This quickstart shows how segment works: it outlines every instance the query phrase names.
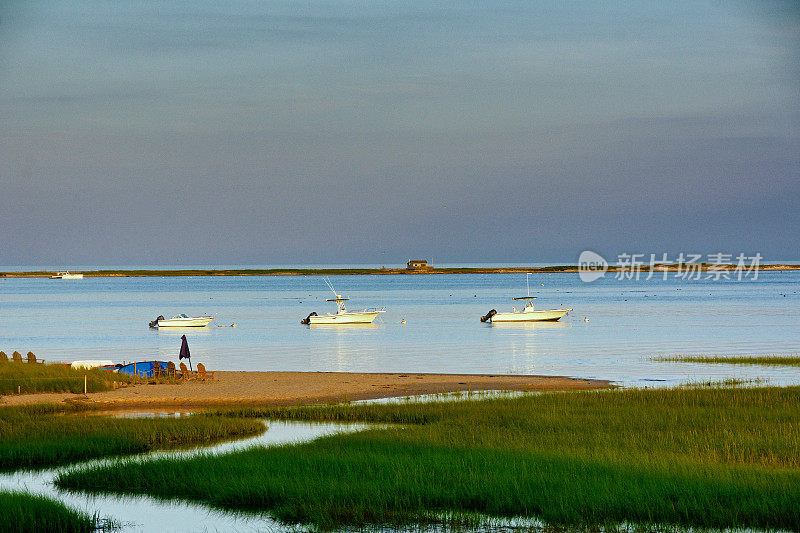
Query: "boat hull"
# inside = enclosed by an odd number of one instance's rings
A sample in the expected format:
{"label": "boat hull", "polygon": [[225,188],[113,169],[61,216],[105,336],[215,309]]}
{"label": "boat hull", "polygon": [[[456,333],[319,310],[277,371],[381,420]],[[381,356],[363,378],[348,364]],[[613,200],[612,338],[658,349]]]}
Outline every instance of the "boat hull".
{"label": "boat hull", "polygon": [[206,327],[213,319],[213,317],[190,317],[186,318],[176,318],[160,320],[158,322],[158,327]]}
{"label": "boat hull", "polygon": [[339,314],[316,315],[309,317],[309,325],[322,324],[371,324],[382,311],[369,312],[350,312]]}
{"label": "boat hull", "polygon": [[491,318],[491,323],[500,322],[526,322],[549,321],[557,321],[569,312],[572,309],[561,309],[557,310],[549,310],[526,312],[495,313]]}

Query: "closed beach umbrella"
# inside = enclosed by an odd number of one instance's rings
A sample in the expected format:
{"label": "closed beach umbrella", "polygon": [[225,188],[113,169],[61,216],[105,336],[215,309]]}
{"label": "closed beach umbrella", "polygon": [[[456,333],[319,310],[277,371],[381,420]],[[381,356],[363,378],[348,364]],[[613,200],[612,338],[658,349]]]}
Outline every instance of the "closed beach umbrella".
{"label": "closed beach umbrella", "polygon": [[190,371],[192,368],[190,356],[190,351],[188,345],[187,338],[183,334],[181,338],[182,342],[179,355],[179,360],[185,358],[189,359],[190,367]]}

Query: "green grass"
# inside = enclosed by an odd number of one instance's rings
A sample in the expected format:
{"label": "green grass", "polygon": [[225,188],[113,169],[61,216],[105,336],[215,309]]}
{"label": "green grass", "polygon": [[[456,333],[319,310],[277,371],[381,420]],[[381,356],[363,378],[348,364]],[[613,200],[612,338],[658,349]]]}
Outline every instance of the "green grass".
{"label": "green grass", "polygon": [[224,439],[256,434],[264,430],[263,422],[252,419],[215,417],[199,414],[183,418],[130,419],[95,415],[79,407],[43,406],[0,408],[0,472],[21,468],[37,468],[103,457],[147,452],[151,450],[214,442]]}
{"label": "green grass", "polygon": [[766,386],[769,381],[759,378],[750,378],[746,379],[730,378],[726,378],[721,380],[695,381],[691,381],[679,386],[683,388],[735,388],[753,386]]}
{"label": "green grass", "polygon": [[0,492],[0,509],[2,509],[2,520],[0,520],[0,533],[36,533],[45,531],[52,532],[74,533],[92,532],[102,525],[98,519],[72,510],[60,503],[44,497],[18,493]]}
{"label": "green grass", "polygon": [[541,519],[550,525],[576,527],[612,527],[624,522],[642,525],[709,528],[748,527],[800,530],[800,388],[634,390],[562,393],[478,401],[396,405],[350,405],[244,410],[217,416],[251,416],[301,420],[358,421],[400,424],[386,428],[324,438],[307,444],[244,451],[226,455],[119,464],[61,475],[56,484],[67,489],[187,498],[223,508],[269,510],[287,523],[310,523],[320,528],[424,523],[443,516],[472,528],[476,514],[500,517],[524,516]]}
{"label": "green grass", "polygon": [[114,389],[114,382],[124,385],[137,381],[136,377],[123,374],[106,372],[98,369],[84,370],[73,369],[63,365],[21,363],[17,362],[0,362],[0,395],[23,393],[50,392],[61,392],[84,393],[84,376],[86,376],[87,392],[96,392]]}
{"label": "green grass", "polygon": [[696,363],[719,364],[745,364],[775,366],[800,366],[800,356],[778,355],[754,356],[730,356],[708,355],[660,355],[655,359],[660,362],[681,362]]}

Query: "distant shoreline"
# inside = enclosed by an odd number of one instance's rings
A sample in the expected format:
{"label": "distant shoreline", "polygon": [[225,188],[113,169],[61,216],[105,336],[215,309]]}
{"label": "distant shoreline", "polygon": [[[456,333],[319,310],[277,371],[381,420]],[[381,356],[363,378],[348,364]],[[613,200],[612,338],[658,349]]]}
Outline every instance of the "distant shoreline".
{"label": "distant shoreline", "polygon": [[[501,274],[524,273],[577,273],[581,271],[575,264],[543,267],[452,267],[439,268],[433,267],[414,270],[403,268],[308,268],[242,269],[169,269],[148,270],[126,269],[74,271],[75,274],[82,274],[86,277],[185,277],[208,276],[301,276],[324,275],[328,276],[343,275],[425,275],[448,274]],[[48,278],[57,273],[54,271],[0,271],[0,278]],[[686,272],[689,266],[704,272],[723,271],[734,272],[737,266],[733,264],[718,265],[707,263],[688,265],[684,263],[682,272]],[[639,272],[674,272],[679,270],[678,265],[656,265],[651,269],[650,264],[640,266]],[[800,270],[800,264],[771,264],[759,266],[758,271]],[[621,272],[631,273],[631,269],[610,265],[606,272]]]}

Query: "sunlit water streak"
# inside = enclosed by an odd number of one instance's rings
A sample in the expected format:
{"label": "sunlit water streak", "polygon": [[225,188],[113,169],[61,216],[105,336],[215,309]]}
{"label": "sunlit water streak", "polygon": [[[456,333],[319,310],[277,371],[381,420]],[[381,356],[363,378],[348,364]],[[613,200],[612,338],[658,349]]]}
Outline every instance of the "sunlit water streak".
{"label": "sunlit water streak", "polygon": [[[677,279],[615,280],[612,275],[591,284],[582,283],[576,274],[533,274],[530,280],[538,308],[574,308],[559,324],[486,325],[478,321],[489,309],[510,310],[513,297],[525,293],[524,274],[401,276],[336,276],[331,279],[338,292],[350,297],[351,307],[386,306],[388,311],[374,327],[339,326],[323,328],[301,326],[299,321],[312,311],[319,313],[333,310],[323,278],[316,276],[137,278],[86,278],[82,280],[0,279],[0,350],[32,351],[46,360],[105,359],[120,360],[177,359],[181,335],[187,334],[194,360],[216,370],[379,371],[537,374],[605,378],[629,385],[759,377],[775,384],[800,383],[800,368],[667,363],[652,360],[660,354],[711,354],[732,355],[797,354],[800,348],[800,272],[761,272],[757,281],[686,281]],[[181,314],[216,313],[218,320],[206,329],[150,330],[146,324],[158,315]]]}

